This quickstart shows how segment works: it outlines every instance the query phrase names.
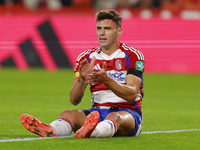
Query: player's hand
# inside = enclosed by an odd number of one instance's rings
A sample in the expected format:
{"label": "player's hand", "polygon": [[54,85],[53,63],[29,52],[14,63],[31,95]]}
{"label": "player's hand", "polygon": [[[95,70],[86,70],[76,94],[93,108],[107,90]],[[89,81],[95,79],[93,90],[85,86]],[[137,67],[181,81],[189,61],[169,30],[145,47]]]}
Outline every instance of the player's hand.
{"label": "player's hand", "polygon": [[79,71],[80,75],[82,78],[86,78],[87,75],[92,73],[94,65],[96,58],[94,57],[92,57],[92,59],[90,63],[88,63],[87,59],[84,59],[84,60],[80,62]]}
{"label": "player's hand", "polygon": [[105,82],[108,76],[106,72],[107,68],[106,70],[106,62],[103,62],[103,66],[101,70],[98,72],[92,72],[92,73],[87,75],[86,80],[86,82],[92,84],[97,83],[101,83]]}

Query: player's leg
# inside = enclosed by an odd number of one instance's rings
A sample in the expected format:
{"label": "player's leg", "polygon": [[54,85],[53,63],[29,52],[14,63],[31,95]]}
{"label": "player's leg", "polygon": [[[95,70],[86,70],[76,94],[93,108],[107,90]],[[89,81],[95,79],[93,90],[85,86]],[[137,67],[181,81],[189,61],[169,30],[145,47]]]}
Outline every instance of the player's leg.
{"label": "player's leg", "polygon": [[105,120],[110,119],[114,119],[116,121],[117,131],[114,136],[126,136],[133,132],[135,129],[135,120],[133,116],[128,112],[124,111],[118,111],[120,112],[115,112],[111,113],[107,116]]}
{"label": "player's leg", "polygon": [[[95,137],[112,137],[115,133],[117,128],[116,127],[116,122],[115,120],[111,118],[106,120],[103,120],[107,117],[106,116],[112,111],[104,109],[93,108],[91,109],[86,111],[85,113],[87,116],[87,118],[83,126],[75,133],[75,137],[78,138]],[[97,132],[99,132],[99,130],[96,130],[96,128],[101,130],[99,135]],[[88,115],[87,111],[92,112]],[[96,134],[93,136],[94,131]]]}
{"label": "player's leg", "polygon": [[[122,136],[139,136],[140,133],[142,128],[142,119],[140,115],[133,111],[125,109],[120,109],[120,110],[112,112],[111,112],[108,110],[98,110],[100,113],[101,118],[99,123],[96,125],[96,121],[93,119],[87,119],[86,118],[86,124],[88,124],[90,125],[94,123],[96,126],[95,128],[92,128],[92,133],[90,128],[90,130],[87,131],[91,133],[91,134],[91,136],[81,136],[82,134],[83,133],[79,133],[77,137],[95,137],[98,138],[103,137]],[[86,130],[92,126],[84,125],[80,128],[83,128],[84,126],[85,130]],[[85,134],[85,132],[84,131],[84,135],[90,135],[90,134]],[[91,116],[91,117],[95,118],[92,116]],[[91,120],[89,121],[87,121],[87,120]]]}
{"label": "player's leg", "polygon": [[107,116],[103,121],[98,124],[94,130],[91,135],[91,137],[104,137],[121,136],[126,136],[133,132],[135,127],[135,121],[132,115],[128,112],[124,111],[119,111],[121,112],[112,112],[109,114]]}
{"label": "player's leg", "polygon": [[[78,138],[82,138],[91,137],[100,138],[111,137],[117,132],[117,128],[119,128],[119,130],[122,130],[121,124],[132,121],[135,121],[131,119],[134,117],[130,116],[132,117],[128,120],[127,119],[128,112],[119,112],[121,113],[115,112],[111,112],[108,110],[98,110],[103,117],[101,116],[103,118],[99,124],[97,120],[95,120],[95,117],[99,119],[100,115],[96,114],[97,111],[93,111],[92,113],[88,115],[85,123],[75,134],[76,136],[74,137]],[[123,116],[127,118],[126,119],[122,119],[124,118],[120,115],[125,115]],[[94,113],[94,115],[90,115],[93,113]],[[127,120],[126,122],[124,121]],[[91,126],[92,125],[94,126]]]}
{"label": "player's leg", "polygon": [[[66,128],[67,125],[69,129],[69,125],[71,126],[71,130],[70,135],[72,131],[76,131],[77,130],[83,125],[86,118],[86,117],[85,113],[81,110],[65,110],[61,113],[60,118],[52,122],[51,125],[52,126],[58,130],[58,131],[62,129],[60,128],[61,126],[59,119],[61,119],[68,123],[68,126],[65,122],[65,126],[64,124],[62,125]],[[65,134],[70,134],[67,132],[65,132]]]}
{"label": "player's leg", "polygon": [[137,136],[140,134],[142,127],[141,116],[134,112],[130,110],[122,111],[121,109],[120,111],[114,112],[112,112],[109,114],[107,116],[103,121],[98,124],[94,130],[91,135],[91,137],[103,137],[122,136]]}
{"label": "player's leg", "polygon": [[59,136],[66,136],[71,134],[73,130],[74,131],[75,131],[80,128],[83,124],[86,118],[86,116],[84,112],[80,110],[65,110],[61,113],[60,118],[57,119],[50,124],[52,128],[56,131],[58,137]]}
{"label": "player's leg", "polygon": [[62,112],[60,118],[57,119],[50,124],[47,124],[42,122],[36,118],[32,116],[27,114],[23,114],[20,119],[24,127],[28,130],[43,137],[52,136],[50,137],[63,136],[70,135],[74,128],[80,128],[83,124],[85,120],[86,116],[85,115],[82,111],[76,110],[66,110]]}

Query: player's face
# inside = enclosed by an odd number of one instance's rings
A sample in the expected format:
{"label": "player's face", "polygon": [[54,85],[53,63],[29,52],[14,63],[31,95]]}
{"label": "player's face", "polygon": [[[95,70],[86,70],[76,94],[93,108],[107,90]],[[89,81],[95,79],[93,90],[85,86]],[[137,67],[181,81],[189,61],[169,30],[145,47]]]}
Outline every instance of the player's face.
{"label": "player's face", "polygon": [[99,43],[102,48],[107,50],[108,49],[112,48],[114,44],[115,45],[118,45],[118,38],[122,33],[122,28],[118,27],[113,21],[108,19],[103,19],[105,20],[98,21],[97,24],[97,35]]}

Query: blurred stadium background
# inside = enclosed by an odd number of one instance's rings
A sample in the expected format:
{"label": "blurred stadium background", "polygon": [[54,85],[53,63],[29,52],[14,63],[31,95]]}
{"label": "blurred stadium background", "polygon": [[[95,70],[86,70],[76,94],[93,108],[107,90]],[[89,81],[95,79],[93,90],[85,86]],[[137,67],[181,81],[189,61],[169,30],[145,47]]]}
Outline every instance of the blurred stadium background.
{"label": "blurred stadium background", "polygon": [[[25,142],[1,143],[0,149],[54,149],[83,149],[120,149],[129,149],[134,146],[135,149],[173,149],[177,150],[188,149],[199,149],[199,138],[200,106],[199,102],[200,96],[199,91],[200,75],[200,0],[0,0],[0,102],[1,106],[0,125],[0,140],[14,139],[18,138],[23,139],[38,136],[25,130],[21,124],[19,119],[22,113],[28,113],[37,117],[49,124],[53,118],[57,118],[62,110],[67,109],[85,109],[92,104],[90,103],[91,96],[89,90],[87,90],[80,105],[76,106],[72,106],[68,100],[69,91],[73,81],[74,75],[72,71],[78,54],[85,50],[98,45],[96,34],[96,24],[94,14],[101,9],[116,9],[123,17],[122,25],[125,31],[119,40],[140,50],[144,53],[146,62],[144,78],[144,88],[145,94],[143,106],[144,122],[143,129],[141,136],[135,139],[129,138],[92,139],[92,145],[91,140],[55,139],[50,141],[46,140]],[[153,131],[164,131],[185,130],[190,131],[190,129],[197,132],[166,133],[164,134],[151,134],[145,135],[143,133]]]}
{"label": "blurred stadium background", "polygon": [[140,50],[144,53],[146,60],[146,72],[177,73],[200,73],[200,14],[200,0],[0,0],[0,69],[6,67],[16,67],[23,71],[35,67],[42,67],[50,71],[54,71],[58,68],[69,68],[73,67],[78,54],[87,49],[99,45],[95,33],[95,21],[94,16],[95,12],[101,9],[116,9],[123,17],[123,21],[124,33],[120,39],[121,42],[124,42]]}

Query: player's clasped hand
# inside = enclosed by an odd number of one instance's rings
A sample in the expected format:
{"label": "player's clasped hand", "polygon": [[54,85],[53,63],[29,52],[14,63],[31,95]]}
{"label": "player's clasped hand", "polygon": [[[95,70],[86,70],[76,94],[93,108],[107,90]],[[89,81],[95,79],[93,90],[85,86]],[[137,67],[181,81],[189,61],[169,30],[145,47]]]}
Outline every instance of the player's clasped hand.
{"label": "player's clasped hand", "polygon": [[107,77],[106,68],[106,62],[104,62],[103,65],[102,69],[98,72],[92,72],[92,73],[87,75],[86,78],[86,82],[91,84],[98,83],[104,83],[106,80],[108,76]]}
{"label": "player's clasped hand", "polygon": [[79,71],[81,76],[84,78],[88,75],[86,74],[90,74],[93,70],[94,64],[96,59],[97,58],[93,57],[91,63],[88,63],[87,59],[84,59],[80,64]]}

